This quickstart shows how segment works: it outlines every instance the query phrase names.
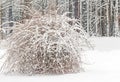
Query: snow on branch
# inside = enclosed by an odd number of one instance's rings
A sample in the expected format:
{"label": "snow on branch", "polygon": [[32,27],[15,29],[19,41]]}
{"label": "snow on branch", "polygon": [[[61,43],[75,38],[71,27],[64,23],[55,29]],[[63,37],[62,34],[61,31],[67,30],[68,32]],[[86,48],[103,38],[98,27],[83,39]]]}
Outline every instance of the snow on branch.
{"label": "snow on branch", "polygon": [[[64,13],[61,15],[57,13],[56,9],[53,9],[53,11],[50,7],[50,12],[44,14],[38,11],[32,11],[34,12],[29,19],[24,19],[24,22],[20,23],[13,23],[15,24],[13,28],[9,28],[13,30],[13,31],[10,35],[6,40],[7,48],[7,52],[5,53],[6,59],[1,69],[1,72],[4,73],[10,73],[25,74],[29,75],[40,74],[60,74],[73,73],[80,72],[82,68],[82,61],[81,59],[82,51],[87,49],[91,46],[88,41],[86,36],[86,32],[83,29],[78,19],[70,18],[69,17],[65,15],[68,13]],[[33,10],[28,10],[31,11]]]}

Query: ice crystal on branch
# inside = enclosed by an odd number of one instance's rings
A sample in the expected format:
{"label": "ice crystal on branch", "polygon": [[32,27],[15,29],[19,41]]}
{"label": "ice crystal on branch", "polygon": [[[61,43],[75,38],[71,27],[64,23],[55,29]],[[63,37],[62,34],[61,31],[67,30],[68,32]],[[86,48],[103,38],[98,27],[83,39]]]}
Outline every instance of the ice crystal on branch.
{"label": "ice crystal on branch", "polygon": [[75,73],[80,71],[82,67],[81,55],[83,50],[89,47],[89,42],[87,41],[86,34],[80,24],[79,20],[71,18],[70,18],[66,15],[69,13],[64,13],[61,15],[57,13],[56,9],[52,9],[50,8],[49,12],[44,14],[37,11],[33,11],[31,17],[27,19],[21,20],[24,22],[20,23],[12,22],[14,23],[14,27],[9,29],[13,30],[13,31],[7,39],[6,41],[8,46],[7,51],[5,55],[7,57],[2,67],[2,69],[1,71],[5,73],[17,73],[30,75],[37,74],[58,74]]}

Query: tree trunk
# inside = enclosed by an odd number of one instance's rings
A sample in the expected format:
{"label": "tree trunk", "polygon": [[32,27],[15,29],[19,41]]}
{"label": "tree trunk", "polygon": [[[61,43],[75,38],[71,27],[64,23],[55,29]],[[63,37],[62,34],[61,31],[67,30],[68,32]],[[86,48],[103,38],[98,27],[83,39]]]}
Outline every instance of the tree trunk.
{"label": "tree trunk", "polygon": [[79,19],[80,17],[80,0],[74,0],[74,14],[75,18]]}
{"label": "tree trunk", "polygon": [[116,1],[115,6],[115,33],[116,35],[119,30],[119,26],[117,25],[119,25],[118,20],[118,1],[120,0],[114,0]]}
{"label": "tree trunk", "polygon": [[107,1],[109,4],[107,4],[106,9],[107,23],[107,36],[109,36],[110,23],[110,21],[109,16],[110,18],[109,12],[110,8],[109,10],[110,7],[109,7],[110,1],[109,0]]}
{"label": "tree trunk", "polygon": [[87,3],[87,33],[90,34],[89,29],[89,27],[90,23],[89,25],[90,18],[88,17],[90,16],[89,12],[90,14],[89,9],[89,4],[90,6],[89,2],[91,1],[88,0]]}
{"label": "tree trunk", "polygon": [[95,4],[95,36],[98,36],[98,9],[97,11],[98,7],[97,0],[94,1],[96,1]]}
{"label": "tree trunk", "polygon": [[4,39],[3,38],[2,26],[1,27],[2,23],[2,13],[1,9],[2,5],[1,0],[0,1],[0,39]]}

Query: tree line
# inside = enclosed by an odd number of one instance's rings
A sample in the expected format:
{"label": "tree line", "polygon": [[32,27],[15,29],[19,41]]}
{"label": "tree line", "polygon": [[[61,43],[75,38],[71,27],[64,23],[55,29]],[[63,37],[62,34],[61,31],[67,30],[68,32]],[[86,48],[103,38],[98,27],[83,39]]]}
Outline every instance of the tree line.
{"label": "tree line", "polygon": [[[29,7],[37,10],[43,13],[43,15],[48,8],[48,5],[51,4],[57,7],[58,8],[60,7],[59,15],[60,14],[64,12],[69,12],[69,17],[73,17],[74,18],[79,19],[79,21],[86,32],[91,36],[108,36],[106,37],[113,36],[118,36],[120,33],[120,0],[5,0],[9,3],[6,4],[1,4],[0,7],[0,22],[1,24],[5,22],[6,21],[20,21],[25,19],[29,19],[30,17],[30,16],[26,10],[26,13],[24,9],[23,8],[24,12],[21,12],[21,9],[19,9],[19,5],[25,5]],[[3,26],[3,27],[7,26],[11,27],[14,25],[11,23],[8,24]],[[9,5],[7,8],[6,6],[9,4]],[[14,5],[17,4],[17,7]],[[0,2],[2,3],[2,1]]]}

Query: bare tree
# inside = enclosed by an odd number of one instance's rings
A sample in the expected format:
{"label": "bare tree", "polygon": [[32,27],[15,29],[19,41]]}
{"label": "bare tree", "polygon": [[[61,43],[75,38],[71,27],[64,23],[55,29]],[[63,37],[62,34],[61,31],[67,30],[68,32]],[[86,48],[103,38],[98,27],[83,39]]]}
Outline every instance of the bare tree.
{"label": "bare tree", "polygon": [[119,26],[118,19],[118,4],[119,0],[115,0],[116,4],[115,2],[115,34],[119,31],[119,27],[118,24]]}
{"label": "bare tree", "polygon": [[80,0],[74,0],[74,14],[75,18],[79,19],[80,17]]}
{"label": "bare tree", "polygon": [[[80,19],[81,24],[84,28],[84,29],[90,36],[94,35],[92,36],[114,36],[119,32],[120,28],[119,19],[118,17],[120,17],[120,0],[5,0],[8,1],[14,1],[14,2],[18,1],[22,2],[23,5],[25,5],[34,10],[42,12],[44,15],[46,11],[50,10],[50,8],[53,8],[53,10],[56,10],[56,8],[60,7],[59,14],[63,13],[64,12],[70,12],[69,16],[72,18]],[[8,12],[3,22],[7,20],[11,21],[12,20],[28,19],[31,18],[28,11],[26,10],[22,10],[22,11],[22,14],[16,12],[21,12],[21,11],[15,10],[16,9],[14,5],[14,7],[10,6],[7,10],[7,8],[3,11]],[[18,18],[17,17],[18,14],[20,14]],[[13,24],[9,24],[10,26]],[[53,5],[48,5],[51,4]],[[62,4],[62,8],[61,6]],[[22,18],[19,18],[20,17]]]}
{"label": "bare tree", "polygon": [[2,39],[3,38],[2,33],[2,25],[1,27],[2,21],[2,15],[1,6],[2,8],[1,0],[0,1],[0,39]]}
{"label": "bare tree", "polygon": [[[107,4],[106,7],[106,11],[107,13],[106,14],[107,18],[106,16],[107,20],[107,28],[106,26],[107,30],[107,36],[109,36],[109,30],[110,26],[109,17],[110,16],[109,13],[109,4]],[[110,3],[110,0],[107,0],[108,3]]]}

